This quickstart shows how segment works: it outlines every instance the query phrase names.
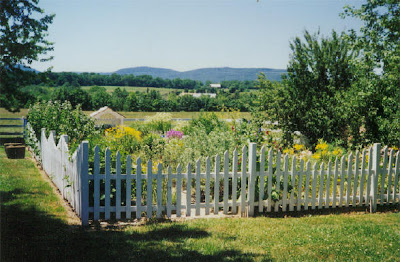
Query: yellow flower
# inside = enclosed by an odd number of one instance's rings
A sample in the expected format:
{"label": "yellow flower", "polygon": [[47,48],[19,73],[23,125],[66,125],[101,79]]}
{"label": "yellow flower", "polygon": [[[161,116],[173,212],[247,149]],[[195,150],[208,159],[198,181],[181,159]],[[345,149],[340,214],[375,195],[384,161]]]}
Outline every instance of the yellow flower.
{"label": "yellow flower", "polygon": [[305,147],[305,146],[300,144],[296,144],[295,143],[294,148],[296,151],[300,151],[304,149]]}
{"label": "yellow flower", "polygon": [[333,152],[333,155],[336,156],[341,155],[342,154],[342,150],[339,148],[335,148]]}
{"label": "yellow flower", "polygon": [[313,158],[318,160],[319,159],[321,158],[321,154],[320,153],[316,153],[312,155]]}
{"label": "yellow flower", "polygon": [[283,152],[285,154],[289,153],[289,149],[284,149]]}
{"label": "yellow flower", "polygon": [[325,142],[324,142],[317,144],[318,145],[314,148],[317,150],[322,150],[322,151],[327,149],[328,148],[328,144]]}

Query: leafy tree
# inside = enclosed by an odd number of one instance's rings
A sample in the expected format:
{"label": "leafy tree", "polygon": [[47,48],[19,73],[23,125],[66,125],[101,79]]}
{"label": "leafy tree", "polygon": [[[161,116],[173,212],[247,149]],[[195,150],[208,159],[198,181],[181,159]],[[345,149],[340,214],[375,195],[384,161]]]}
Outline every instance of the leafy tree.
{"label": "leafy tree", "polygon": [[87,110],[91,109],[91,102],[89,94],[84,89],[83,91],[80,87],[70,86],[66,84],[61,87],[58,87],[54,92],[52,98],[53,100],[62,101],[69,101],[73,107],[77,107],[79,104],[83,110]]}
{"label": "leafy tree", "polygon": [[[38,5],[39,0],[2,0],[0,3],[0,47],[1,51],[0,58],[0,105],[12,111],[18,111],[22,104],[22,95],[20,88],[28,84],[30,79],[34,77],[33,73],[25,69],[34,61],[39,60],[39,56],[53,50],[52,43],[46,40],[48,27],[53,21],[54,15],[43,15],[44,12]],[[41,58],[40,61],[50,60],[53,57]]]}
{"label": "leafy tree", "polygon": [[[111,98],[112,100],[112,107],[114,110],[121,111],[124,109],[124,105],[126,100],[127,99],[129,94],[126,90],[125,88],[121,90],[119,87],[117,88],[116,88],[112,94]],[[117,76],[116,74],[115,76]]]}
{"label": "leafy tree", "polygon": [[102,107],[107,106],[111,106],[111,95],[107,93],[106,88],[98,86],[94,86],[90,89],[89,93],[91,97],[91,102],[92,108],[93,110],[97,110]]}
{"label": "leafy tree", "polygon": [[359,8],[347,6],[342,17],[351,16],[360,19],[364,23],[360,30],[361,34],[357,36],[354,31],[350,33],[355,36],[353,41],[354,47],[360,50],[360,55],[356,61],[358,64],[358,80],[353,84],[352,93],[347,95],[348,106],[352,106],[353,110],[353,118],[359,120],[358,125],[362,127],[363,132],[353,132],[355,138],[359,138],[354,142],[362,142],[366,143],[379,142],[400,146],[400,94],[399,90],[400,84],[400,2],[397,0],[368,0]]}
{"label": "leafy tree", "polygon": [[292,51],[291,59],[287,68],[288,73],[283,78],[283,84],[272,83],[266,79],[265,74],[259,77],[259,86],[258,107],[255,115],[259,118],[277,121],[279,126],[284,132],[286,140],[290,143],[293,132],[299,131],[310,139],[311,144],[316,144],[319,138],[323,138],[325,141],[332,142],[346,134],[347,125],[343,115],[340,97],[341,92],[347,91],[353,82],[355,68],[351,61],[356,55],[351,48],[347,35],[343,33],[339,34],[333,31],[330,37],[321,37],[319,33],[311,34],[306,31],[303,40],[297,37],[289,44]]}

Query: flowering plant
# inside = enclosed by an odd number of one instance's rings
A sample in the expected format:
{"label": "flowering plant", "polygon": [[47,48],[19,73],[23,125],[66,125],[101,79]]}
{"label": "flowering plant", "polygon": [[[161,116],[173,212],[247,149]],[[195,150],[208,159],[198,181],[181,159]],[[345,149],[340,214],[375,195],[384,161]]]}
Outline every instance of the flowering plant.
{"label": "flowering plant", "polygon": [[172,129],[170,130],[166,133],[166,136],[168,139],[173,138],[182,139],[183,135],[183,132],[179,131],[177,131]]}

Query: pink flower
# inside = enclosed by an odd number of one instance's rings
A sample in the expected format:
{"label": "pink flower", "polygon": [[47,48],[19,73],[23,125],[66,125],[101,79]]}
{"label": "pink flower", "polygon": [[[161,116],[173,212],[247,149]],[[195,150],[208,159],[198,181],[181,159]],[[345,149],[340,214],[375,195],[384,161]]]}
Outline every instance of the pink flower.
{"label": "pink flower", "polygon": [[166,133],[166,137],[169,138],[174,138],[181,139],[183,136],[183,132],[179,131],[177,131],[172,129],[170,130]]}

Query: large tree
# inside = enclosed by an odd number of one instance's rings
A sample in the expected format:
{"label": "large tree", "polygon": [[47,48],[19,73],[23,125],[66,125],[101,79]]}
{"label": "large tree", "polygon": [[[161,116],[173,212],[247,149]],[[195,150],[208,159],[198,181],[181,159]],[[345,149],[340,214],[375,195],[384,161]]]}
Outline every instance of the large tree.
{"label": "large tree", "polygon": [[360,51],[360,54],[355,61],[358,63],[358,75],[357,80],[353,85],[352,92],[345,101],[354,108],[353,113],[355,119],[359,119],[364,131],[362,139],[365,143],[380,142],[387,144],[400,146],[400,0],[368,0],[358,8],[346,6],[343,16],[351,16],[360,19],[363,23],[359,34],[352,32],[354,36],[354,47]]}
{"label": "large tree", "polygon": [[39,0],[0,0],[0,80],[0,106],[5,107],[12,111],[17,111],[21,107],[22,95],[20,88],[28,83],[32,77],[34,77],[33,73],[27,69],[33,61],[47,61],[53,57],[40,57],[53,49],[52,43],[46,40],[48,27],[53,21],[54,15],[45,15],[44,12],[38,5]]}
{"label": "large tree", "polygon": [[340,94],[348,89],[352,83],[355,69],[351,61],[355,55],[351,48],[347,35],[343,33],[339,34],[333,31],[330,37],[322,37],[319,33],[311,34],[306,31],[303,39],[298,37],[289,44],[292,51],[290,62],[287,68],[288,73],[284,78],[282,84],[269,82],[263,75],[259,79],[259,90],[258,113],[265,113],[264,117],[276,122],[283,131],[288,142],[295,131],[299,131],[310,139],[310,143],[315,144],[320,137],[331,142],[344,135],[346,130],[346,125],[344,121],[340,98]]}

